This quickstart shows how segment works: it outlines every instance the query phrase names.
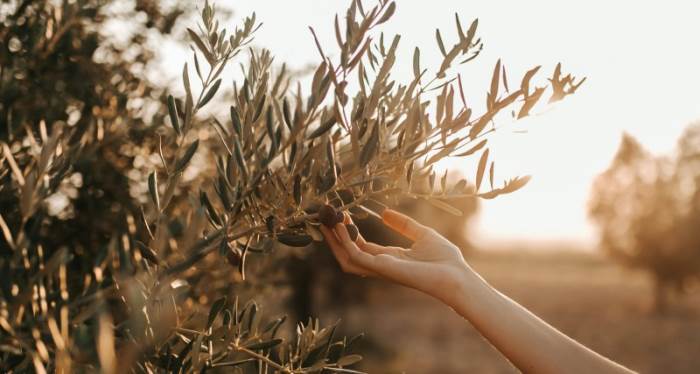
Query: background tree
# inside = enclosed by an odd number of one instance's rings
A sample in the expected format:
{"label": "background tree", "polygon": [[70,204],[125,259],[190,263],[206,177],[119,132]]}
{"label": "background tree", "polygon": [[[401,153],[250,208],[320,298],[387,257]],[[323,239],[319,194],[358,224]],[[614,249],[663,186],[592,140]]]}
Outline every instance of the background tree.
{"label": "background tree", "polygon": [[690,172],[697,161],[693,156],[697,151],[696,139],[692,139],[692,133],[698,131],[691,128],[684,135],[679,143],[680,153],[677,159],[657,157],[646,151],[632,136],[625,134],[610,167],[594,180],[589,210],[590,216],[598,224],[603,248],[614,259],[628,266],[643,269],[649,272],[655,283],[654,309],[658,312],[666,310],[668,288],[682,289],[685,282],[697,276],[700,271],[698,237],[696,230],[698,185],[696,179]]}
{"label": "background tree", "polygon": [[700,123],[696,122],[687,127],[678,140],[677,149],[677,156],[675,168],[675,177],[678,187],[677,196],[681,201],[680,220],[677,225],[678,230],[677,239],[680,243],[682,253],[686,256],[683,272],[689,274],[676,284],[676,288],[679,292],[684,290],[687,282],[694,279],[696,280],[700,274],[700,236],[696,230],[700,225]]}
{"label": "background tree", "polygon": [[[3,272],[0,304],[0,369],[4,370],[133,372],[224,370],[295,373],[342,369],[361,359],[349,351],[353,339],[335,337],[335,325],[324,328],[311,319],[284,340],[278,336],[284,317],[263,324],[256,299],[277,300],[267,291],[286,281],[283,264],[291,257],[307,258],[309,245],[321,239],[317,226],[335,220],[338,211],[348,211],[358,218],[375,216],[376,203],[395,205],[402,199],[421,200],[449,214],[461,215],[451,199],[491,198],[520,189],[529,178],[513,178],[497,188],[493,162],[489,160],[488,135],[497,130],[493,121],[510,112],[516,118],[526,117],[550,86],[550,103],[573,93],[582,84],[556,67],[547,86],[531,83],[539,67],[526,72],[518,87],[509,88],[501,61],[496,63],[483,110],[467,106],[455,67],[477,57],[482,47],[475,21],[465,30],[457,16],[455,44],[447,46],[438,30],[436,40],[444,62],[432,72],[420,66],[420,50],[413,55],[414,77],[404,84],[391,78],[399,36],[390,41],[377,31],[395,12],[395,2],[380,0],[370,9],[355,0],[335,23],[339,59],[332,61],[317,42],[320,58],[309,89],[295,83],[267,50],[246,49],[259,25],[254,14],[230,31],[221,26],[208,2],[202,5],[198,27],[187,30],[194,54],[182,72],[183,98],[165,95],[140,75],[151,54],[144,50],[134,62],[132,48],[142,45],[137,31],[125,52],[97,32],[111,9],[106,2],[12,2],[3,9],[2,113],[1,228],[0,267]],[[480,155],[474,180],[453,182],[432,168],[441,158]],[[222,71],[247,51],[241,79],[235,81],[225,118],[208,109],[222,89]],[[146,14],[143,27],[168,31],[181,11],[161,12],[157,3],[137,2],[133,11]],[[150,117],[148,104],[161,103]]]}

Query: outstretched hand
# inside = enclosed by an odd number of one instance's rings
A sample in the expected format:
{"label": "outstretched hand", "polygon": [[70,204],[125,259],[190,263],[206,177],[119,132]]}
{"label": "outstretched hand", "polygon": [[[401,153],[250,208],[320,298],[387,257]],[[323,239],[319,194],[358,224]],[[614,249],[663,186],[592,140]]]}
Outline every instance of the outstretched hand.
{"label": "outstretched hand", "polygon": [[367,241],[360,235],[353,241],[345,225],[352,222],[348,214],[345,214],[345,224],[339,223],[332,229],[322,225],[321,230],[343,271],[363,276],[375,276],[390,280],[408,287],[420,290],[450,304],[463,274],[469,268],[460,251],[457,247],[434,230],[419,223],[409,217],[391,209],[385,209],[382,215],[383,223],[414,242],[410,248],[378,245]]}

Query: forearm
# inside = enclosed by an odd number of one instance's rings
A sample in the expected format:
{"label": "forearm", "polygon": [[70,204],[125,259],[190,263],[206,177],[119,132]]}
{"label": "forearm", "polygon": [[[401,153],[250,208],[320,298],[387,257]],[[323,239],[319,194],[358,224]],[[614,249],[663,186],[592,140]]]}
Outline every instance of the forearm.
{"label": "forearm", "polygon": [[594,352],[560,332],[509,298],[497,291],[472,270],[467,268],[460,279],[452,300],[447,301],[458,313],[471,322],[473,326],[519,369],[526,373],[628,373],[632,372]]}

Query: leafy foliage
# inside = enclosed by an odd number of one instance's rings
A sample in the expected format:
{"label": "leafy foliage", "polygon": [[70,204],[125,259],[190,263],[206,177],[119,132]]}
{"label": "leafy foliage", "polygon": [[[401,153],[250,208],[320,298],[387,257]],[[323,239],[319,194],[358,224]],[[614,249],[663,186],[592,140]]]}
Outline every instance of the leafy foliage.
{"label": "leafy foliage", "polygon": [[[0,228],[3,236],[0,263],[3,275],[0,302],[0,367],[4,370],[71,371],[191,372],[225,370],[292,373],[329,371],[344,372],[361,358],[349,351],[353,341],[334,337],[335,326],[322,328],[317,321],[299,325],[292,338],[279,337],[284,317],[265,323],[254,300],[240,306],[238,299],[261,296],[254,284],[270,280],[250,258],[282,258],[293,249],[321,240],[318,208],[324,205],[359,216],[376,215],[367,203],[405,198],[425,200],[448,213],[461,214],[449,201],[475,197],[490,198],[522,188],[529,177],[512,179],[494,188],[494,162],[489,162],[488,135],[496,131],[494,120],[509,109],[515,118],[527,116],[550,85],[552,103],[574,92],[582,82],[556,68],[547,87],[531,83],[539,66],[525,73],[518,89],[510,90],[502,62],[496,62],[484,110],[480,114],[467,105],[455,68],[476,58],[482,47],[475,19],[466,30],[456,16],[458,40],[448,48],[439,30],[435,37],[444,60],[434,72],[422,67],[418,48],[413,56],[414,78],[401,84],[391,77],[400,37],[395,35],[388,44],[377,29],[391,18],[397,4],[382,0],[370,9],[353,0],[343,21],[334,19],[339,58],[332,61],[316,39],[320,59],[307,92],[293,83],[284,66],[277,68],[269,51],[249,48],[242,81],[235,81],[226,120],[205,112],[223,92],[222,72],[250,44],[259,25],[254,13],[230,33],[218,23],[214,8],[205,1],[197,28],[187,29],[194,55],[181,72],[184,98],[162,92],[135,73],[134,66],[149,62],[148,50],[136,64],[115,48],[104,62],[96,62],[101,37],[96,31],[107,10],[103,2],[15,3],[0,34],[8,48],[2,51],[2,151]],[[447,175],[437,176],[433,165],[448,157],[466,157],[480,153],[474,188],[466,179],[449,186]],[[137,8],[149,15],[147,23],[166,33],[182,10],[175,9],[164,19],[156,3],[137,2]],[[156,97],[162,105],[155,115],[145,118],[146,104]],[[489,190],[480,189],[488,166]]]}
{"label": "leafy foliage", "polygon": [[700,243],[696,231],[697,225],[700,220],[700,170],[697,163],[699,127],[695,125],[688,128],[679,141],[679,152],[675,159],[654,156],[648,152],[630,135],[624,135],[617,153],[609,168],[597,178],[593,186],[589,212],[600,228],[602,245],[612,257],[629,266],[640,268],[650,272],[656,282],[656,292],[655,309],[660,312],[666,308],[666,289],[672,286],[680,290],[684,288],[686,283],[700,275]]}

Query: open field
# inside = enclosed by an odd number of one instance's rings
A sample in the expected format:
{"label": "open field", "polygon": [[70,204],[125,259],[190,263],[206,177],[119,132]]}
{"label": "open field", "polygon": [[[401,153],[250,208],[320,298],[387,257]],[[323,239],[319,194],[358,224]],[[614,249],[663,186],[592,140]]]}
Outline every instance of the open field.
{"label": "open field", "polygon": [[[470,262],[490,283],[564,332],[605,355],[643,373],[700,373],[700,290],[694,288],[683,301],[675,300],[668,316],[658,317],[647,312],[651,299],[650,285],[643,274],[623,270],[593,255],[584,253],[546,252],[536,254],[496,252],[471,256]],[[373,373],[510,373],[517,372],[469,325],[450,309],[417,292],[377,282],[376,286],[369,287],[366,304],[358,303],[338,309],[344,327],[352,331],[371,331],[360,348],[365,357],[363,369]]]}

